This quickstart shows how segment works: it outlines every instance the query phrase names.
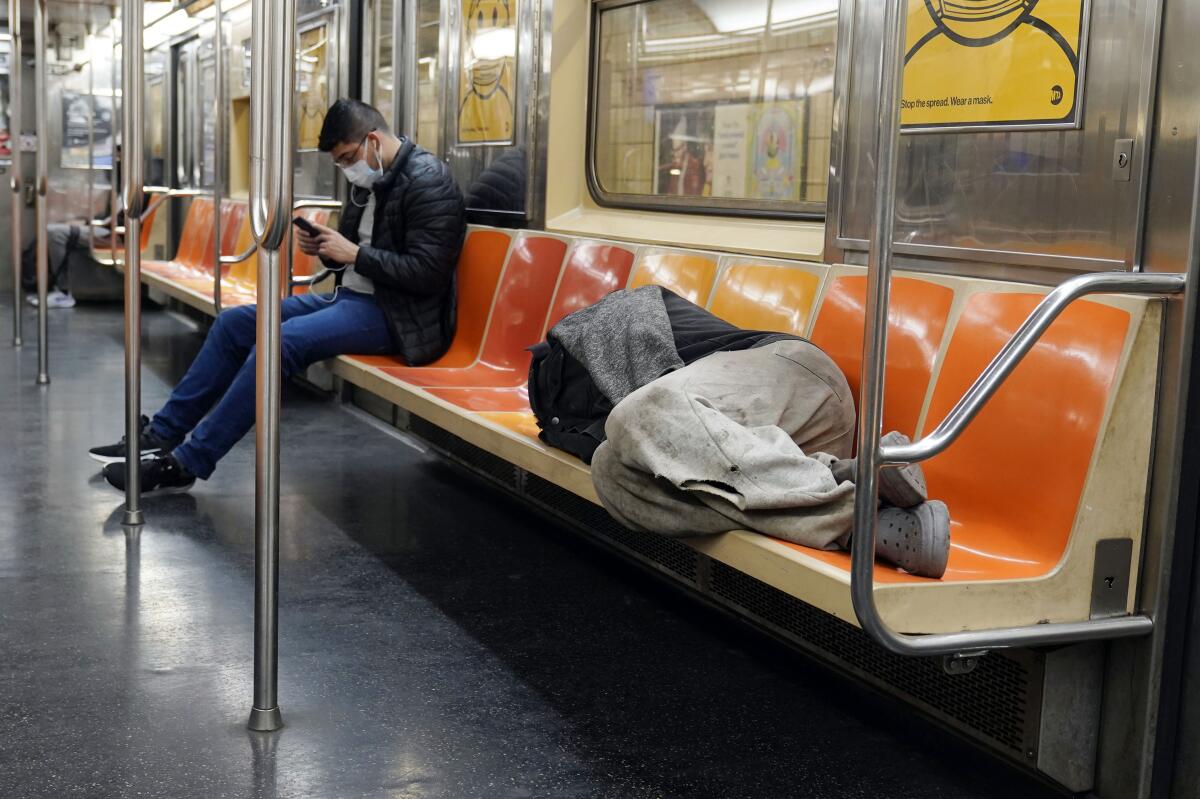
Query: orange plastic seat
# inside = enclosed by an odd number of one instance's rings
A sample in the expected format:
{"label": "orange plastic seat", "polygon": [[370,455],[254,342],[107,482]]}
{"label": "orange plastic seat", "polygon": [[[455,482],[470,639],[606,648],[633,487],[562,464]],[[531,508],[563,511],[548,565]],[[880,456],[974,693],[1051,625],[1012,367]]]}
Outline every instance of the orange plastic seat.
{"label": "orange plastic seat", "polygon": [[512,431],[530,438],[537,439],[539,432],[536,420],[532,413],[526,412],[522,413],[514,412],[487,412],[479,414],[481,418],[506,428]]}
{"label": "orange plastic seat", "polygon": [[479,358],[469,366],[458,368],[393,366],[380,368],[390,376],[422,387],[519,387],[526,382],[531,356],[527,349],[541,340],[547,315],[563,263],[567,243],[560,239],[536,234],[520,234],[513,243],[506,267],[501,278]]}
{"label": "orange plastic seat", "polygon": [[[155,220],[158,212],[158,206],[148,212],[141,224],[139,249],[144,252],[147,249]],[[148,194],[146,200],[147,206],[152,204],[161,194]]]}
{"label": "orange plastic seat", "polygon": [[171,281],[199,278],[203,276],[206,249],[211,246],[213,219],[213,201],[209,198],[198,197],[191,200],[175,258],[170,261],[145,260],[142,264],[143,269]]}
{"label": "orange plastic seat", "polygon": [[[320,273],[324,266],[319,257],[307,255],[300,250],[298,239],[293,234],[292,239],[292,273],[294,277],[307,277]],[[331,213],[330,209],[316,208],[298,210],[295,215],[306,219],[319,225],[330,226]],[[290,287],[290,294],[309,292],[310,287],[301,286],[299,287]],[[283,278],[286,279],[286,271]]]}
{"label": "orange plastic seat", "polygon": [[[1047,574],[1059,563],[1068,541],[1123,350],[1131,315],[1123,310],[1090,301],[1070,305],[950,449],[924,465],[931,494],[947,502],[953,520],[951,565],[957,572],[974,574],[976,579],[1025,578]],[[970,298],[955,330],[930,403],[928,430],[938,424],[1042,298],[1034,294],[976,294]]]}
{"label": "orange plastic seat", "polygon": [[[1125,310],[1087,301],[1069,306],[949,450],[923,464],[930,496],[947,502],[951,516],[951,555],[943,582],[1030,579],[1047,575],[1057,567],[1065,552],[1124,347],[1130,316]],[[934,389],[926,430],[940,422],[1041,299],[1040,295],[1019,293],[977,293],[969,299],[954,331]],[[877,580],[887,583],[923,581],[883,564],[876,564]],[[807,554],[849,570],[848,553],[805,550]]]}
{"label": "orange plastic seat", "polygon": [[432,387],[425,389],[438,397],[467,410],[478,412],[531,412],[527,385],[523,384],[527,378],[528,369],[521,375],[522,385],[513,386],[496,386],[483,388],[441,387]]}
{"label": "orange plastic seat", "polygon": [[[634,254],[630,249],[614,244],[585,240],[576,243],[570,251],[544,328],[538,340],[544,339],[546,332],[565,316],[593,304],[614,291],[625,286],[632,266]],[[530,412],[527,385],[528,358],[518,385],[493,386],[486,389],[430,388],[431,393],[468,410],[483,412]]]}
{"label": "orange plastic seat", "polygon": [[[242,229],[246,224],[247,204],[226,199],[222,202],[221,223],[221,255],[235,255]],[[176,282],[188,288],[201,293],[208,297],[213,296],[213,269],[216,260],[213,243],[212,228],[210,223],[207,240],[203,249],[202,261],[194,268],[201,274],[188,278],[179,278]],[[223,267],[223,275],[228,272],[229,267]],[[222,299],[225,299],[223,290]]]}
{"label": "orange plastic seat", "polygon": [[609,294],[627,285],[635,252],[619,245],[595,241],[584,240],[578,242],[572,249],[563,270],[563,274],[546,325],[547,331],[568,315],[594,304]]}
{"label": "orange plastic seat", "polygon": [[[486,325],[512,238],[509,232],[485,229],[469,229],[457,267],[457,326],[455,336],[447,353],[424,368],[447,368],[468,366],[478,358]],[[379,368],[404,366],[402,358],[390,355],[346,356],[358,364]]]}
{"label": "orange plastic seat", "polygon": [[712,313],[736,326],[747,329],[773,331],[803,336],[807,330],[821,279],[815,274],[798,267],[747,262],[730,265],[721,275],[714,290],[710,307]]}
{"label": "orange plastic seat", "polygon": [[650,284],[659,285],[700,306],[707,305],[717,270],[717,257],[703,254],[667,251],[644,252],[639,258],[629,282],[629,288],[634,289]]}
{"label": "orange plastic seat", "polygon": [[[892,283],[889,322],[885,402],[882,427],[886,431],[897,430],[911,437],[915,432],[930,382],[936,357],[940,349],[953,298],[953,290],[946,286],[915,278],[895,276]],[[827,353],[842,370],[857,401],[860,380],[866,291],[866,276],[842,276],[834,278],[823,300],[810,337],[811,341]]]}
{"label": "orange plastic seat", "polygon": [[[244,261],[227,267],[222,280],[222,305],[226,307],[257,303],[258,254],[254,254]],[[318,257],[303,254],[294,235],[292,241],[293,275],[297,277],[308,276],[319,273],[323,267]],[[247,205],[241,204],[244,222],[241,226],[236,240],[226,254],[239,254],[250,246],[254,239],[246,213]],[[329,209],[309,208],[295,212],[295,216],[305,218],[320,225],[328,225],[332,214]],[[287,264],[280,259],[281,281],[287,281]],[[304,292],[308,287],[299,287],[290,293]]]}

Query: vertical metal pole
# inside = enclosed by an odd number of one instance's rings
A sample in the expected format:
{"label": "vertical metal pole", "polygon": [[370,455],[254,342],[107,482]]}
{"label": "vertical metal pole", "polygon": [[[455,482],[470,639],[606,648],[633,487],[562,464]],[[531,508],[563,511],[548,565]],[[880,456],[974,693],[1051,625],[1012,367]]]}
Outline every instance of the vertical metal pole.
{"label": "vertical metal pole", "polygon": [[[110,261],[115,264],[117,260],[118,199],[121,189],[117,179],[117,169],[122,160],[118,156],[116,146],[116,131],[114,127],[111,134],[110,152],[111,152],[109,216],[109,231]],[[113,115],[117,116],[118,103],[117,92],[118,83],[117,68],[117,33],[116,24],[119,6],[115,5],[110,9],[110,22],[109,29],[112,40],[112,49],[110,61],[110,77],[109,86],[111,94]]]}
{"label": "vertical metal pole", "polygon": [[12,156],[10,187],[12,192],[11,225],[11,250],[13,269],[14,312],[13,325],[13,347],[21,347],[23,342],[22,250],[21,239],[23,209],[22,186],[22,92],[21,87],[23,64],[22,30],[20,8],[20,0],[8,0],[8,14],[11,39],[9,95],[10,105],[9,116]]}
{"label": "vertical metal pole", "polygon": [[865,331],[859,403],[859,421],[854,530],[851,545],[852,600],[856,610],[873,602],[873,567],[875,552],[878,471],[880,463],[880,441],[884,399],[884,380],[886,361],[887,327],[894,232],[895,193],[900,135],[900,118],[905,12],[908,0],[886,0],[885,7],[883,50],[880,67],[879,96],[880,120],[877,139],[874,226],[868,254],[868,286],[865,311]]}
{"label": "vertical metal pole", "polygon": [[35,89],[37,140],[36,164],[37,196],[36,206],[37,244],[36,268],[38,305],[38,369],[36,381],[39,386],[50,383],[48,372],[48,319],[47,315],[48,269],[47,197],[48,185],[48,159],[49,127],[47,119],[46,76],[46,45],[47,35],[46,0],[37,0],[35,10]]}
{"label": "vertical metal pole", "polygon": [[398,6],[393,2],[393,14],[397,23],[392,28],[400,33],[393,35],[392,63],[394,116],[399,117],[394,130],[415,141],[418,133],[419,93],[419,23],[418,0],[403,0]]}
{"label": "vertical metal pole", "polygon": [[[96,111],[94,69],[93,61],[90,57],[86,63],[88,74],[88,102],[89,106],[88,133],[88,158],[87,175],[88,183],[85,198],[85,213],[80,217],[86,226],[90,242],[94,229],[90,224],[95,216],[94,206],[95,186],[95,117]],[[87,39],[91,39],[93,33],[88,25]]]}
{"label": "vertical metal pole", "polygon": [[222,311],[221,289],[222,279],[221,248],[222,236],[221,213],[224,191],[225,149],[225,57],[222,0],[215,0],[214,35],[214,106],[212,110],[214,122],[214,170],[213,183],[214,221],[213,227],[214,243],[214,278],[213,297],[215,314]]}
{"label": "vertical metal pole", "polygon": [[292,204],[295,46],[295,0],[252,0],[251,166],[250,209],[252,228],[259,250],[257,291],[256,526],[254,696],[248,725],[251,730],[272,731],[283,726],[277,696],[278,636],[279,437],[278,424],[281,385],[280,252],[290,220]]}
{"label": "vertical metal pole", "polygon": [[125,211],[125,368],[126,390],[126,498],[123,524],[137,525],[142,523],[140,480],[140,464],[141,404],[140,400],[141,340],[141,307],[140,252],[143,175],[144,54],[142,45],[143,25],[143,0],[124,0],[122,26],[122,133],[123,173],[122,189]]}

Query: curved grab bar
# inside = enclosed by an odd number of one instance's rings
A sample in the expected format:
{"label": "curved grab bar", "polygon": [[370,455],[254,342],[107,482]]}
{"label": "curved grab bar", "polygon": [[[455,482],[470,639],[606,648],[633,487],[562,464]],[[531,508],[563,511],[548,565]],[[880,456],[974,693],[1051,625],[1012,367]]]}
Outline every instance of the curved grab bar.
{"label": "curved grab bar", "polygon": [[311,286],[320,282],[336,274],[335,270],[323,269],[321,271],[313,275],[296,278],[292,278],[288,281],[292,287],[299,286]]}
{"label": "curved grab bar", "polygon": [[236,255],[227,256],[225,255],[220,256],[220,263],[223,265],[230,265],[244,262],[257,252],[259,245],[255,242],[251,242],[244,251]]}
{"label": "curved grab bar", "polygon": [[139,215],[139,221],[145,221],[150,214],[170,199],[204,197],[211,197],[212,193],[208,190],[196,189],[171,189],[163,187],[146,187],[143,193],[156,195],[153,199]]}
{"label": "curved grab bar", "polygon": [[293,210],[300,210],[308,208],[321,208],[341,211],[343,205],[340,201],[328,199],[308,199],[304,200],[296,200],[293,205]]}
{"label": "curved grab bar", "polygon": [[876,152],[877,177],[872,238],[870,242],[859,411],[858,455],[851,560],[851,595],[855,613],[863,630],[875,641],[893,653],[910,656],[954,655],[973,656],[993,649],[1058,644],[1143,635],[1152,632],[1154,621],[1143,615],[974,631],[921,635],[897,633],[881,618],[875,599],[874,573],[879,471],[882,466],[904,464],[928,458],[946,449],[972,420],[1067,305],[1088,293],[1117,292],[1158,295],[1176,294],[1185,290],[1186,277],[1176,274],[1105,273],[1084,275],[1068,280],[1045,297],[935,430],[917,443],[899,447],[880,448],[885,367],[900,132],[900,96],[906,6],[895,0],[886,4],[879,101],[880,131]]}
{"label": "curved grab bar", "polygon": [[1072,302],[1087,295],[1105,293],[1119,293],[1162,296],[1182,293],[1186,287],[1186,275],[1181,273],[1113,273],[1081,274],[1062,283],[1043,299],[933,431],[919,440],[903,446],[883,446],[880,451],[881,465],[902,465],[926,460],[940,454],[952,444],[992,397],[1055,320]]}

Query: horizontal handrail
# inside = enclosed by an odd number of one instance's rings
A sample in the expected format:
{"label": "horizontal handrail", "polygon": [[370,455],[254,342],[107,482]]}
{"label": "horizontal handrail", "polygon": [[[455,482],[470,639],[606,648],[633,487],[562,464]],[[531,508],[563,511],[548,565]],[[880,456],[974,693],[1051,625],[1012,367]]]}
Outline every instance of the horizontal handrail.
{"label": "horizontal handrail", "polygon": [[294,202],[293,210],[300,210],[308,208],[322,208],[334,210],[341,210],[343,204],[339,201],[323,199],[311,199],[307,200],[299,200]]}
{"label": "horizontal handrail", "polygon": [[298,277],[294,277],[289,281],[291,286],[311,286],[320,282],[337,273],[333,270],[328,269],[325,269],[314,275]]}
{"label": "horizontal handrail", "polygon": [[258,246],[256,242],[252,241],[243,252],[236,255],[224,255],[220,256],[220,263],[223,265],[230,265],[244,262],[257,252]]}
{"label": "horizontal handrail", "polygon": [[1028,317],[934,430],[919,440],[906,445],[880,447],[880,465],[900,465],[924,461],[941,453],[953,443],[992,397],[1059,315],[1074,301],[1089,294],[1112,293],[1165,296],[1183,292],[1186,287],[1186,275],[1181,273],[1120,273],[1114,272],[1081,275],[1067,280],[1043,298]]}
{"label": "horizontal handrail", "polygon": [[210,191],[199,189],[173,189],[162,187],[146,187],[145,193],[156,195],[139,216],[140,221],[145,221],[152,212],[170,199],[202,197],[208,197],[212,196]]}

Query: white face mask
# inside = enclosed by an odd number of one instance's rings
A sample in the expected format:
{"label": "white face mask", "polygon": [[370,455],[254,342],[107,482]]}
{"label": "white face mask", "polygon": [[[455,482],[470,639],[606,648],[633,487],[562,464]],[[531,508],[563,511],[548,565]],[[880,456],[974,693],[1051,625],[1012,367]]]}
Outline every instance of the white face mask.
{"label": "white face mask", "polygon": [[[337,165],[349,182],[361,188],[370,189],[376,182],[382,178],[384,173],[381,160],[376,153],[376,160],[379,166],[371,167],[368,163],[368,159],[359,160],[347,167]],[[365,137],[363,141],[370,141]]]}

